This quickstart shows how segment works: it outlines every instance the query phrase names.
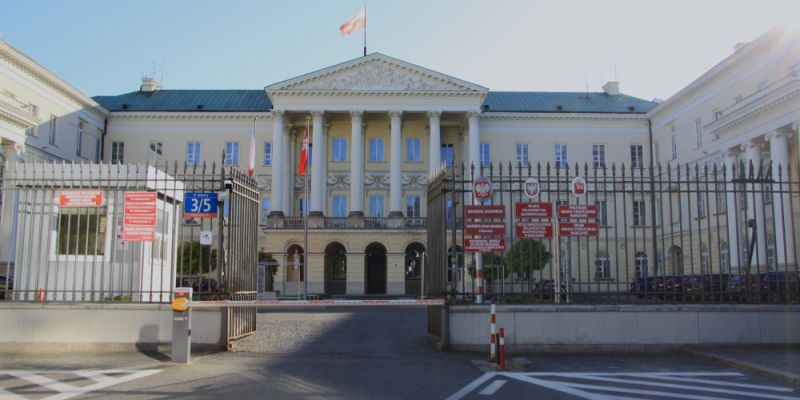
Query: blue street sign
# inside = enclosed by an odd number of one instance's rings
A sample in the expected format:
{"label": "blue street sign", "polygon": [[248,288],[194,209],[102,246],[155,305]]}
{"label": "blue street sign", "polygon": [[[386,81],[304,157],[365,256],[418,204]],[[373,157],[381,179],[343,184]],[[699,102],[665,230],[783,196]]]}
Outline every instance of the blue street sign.
{"label": "blue street sign", "polygon": [[218,202],[218,194],[215,192],[185,192],[184,197],[184,218],[217,218]]}

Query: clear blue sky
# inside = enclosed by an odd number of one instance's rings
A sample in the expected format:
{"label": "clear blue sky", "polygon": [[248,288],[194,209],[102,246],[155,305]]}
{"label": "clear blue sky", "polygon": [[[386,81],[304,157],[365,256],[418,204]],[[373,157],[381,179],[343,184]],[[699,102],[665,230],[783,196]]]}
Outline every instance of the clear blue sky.
{"label": "clear blue sky", "polygon": [[[664,0],[552,1],[472,0],[421,0],[367,1],[368,52],[379,52],[497,90],[584,91],[588,80],[590,91],[599,91],[603,82],[614,78],[615,64],[623,93],[646,98],[667,98],[732,52],[735,42],[750,41],[777,24],[792,29],[800,28],[800,0]],[[142,75],[151,73],[155,61],[158,78],[163,66],[165,89],[255,89],[362,55],[361,34],[341,38],[337,28],[357,11],[363,0],[295,0],[289,1],[235,0],[123,1],[95,0],[0,0],[0,29],[4,39],[88,95],[114,95],[137,90]]]}

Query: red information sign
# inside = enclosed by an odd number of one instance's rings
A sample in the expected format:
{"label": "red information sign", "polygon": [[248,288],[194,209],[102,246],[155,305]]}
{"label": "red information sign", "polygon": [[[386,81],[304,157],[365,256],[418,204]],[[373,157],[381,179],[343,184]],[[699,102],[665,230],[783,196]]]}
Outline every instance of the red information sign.
{"label": "red information sign", "polygon": [[468,219],[498,219],[505,218],[505,207],[502,205],[466,205],[465,208],[465,217]]}
{"label": "red information sign", "polygon": [[559,236],[564,237],[595,237],[599,236],[599,224],[596,222],[579,223],[567,222],[559,223]]}
{"label": "red information sign", "polygon": [[501,236],[505,235],[505,222],[481,222],[467,221],[465,224],[465,234],[470,235]]}
{"label": "red information sign", "polygon": [[515,203],[515,218],[532,218],[537,219],[552,218],[552,203]]}
{"label": "red information sign", "polygon": [[599,217],[597,205],[564,204],[558,206],[558,218],[579,219],[595,219]]}
{"label": "red information sign", "polygon": [[520,238],[537,239],[549,239],[553,237],[553,229],[552,224],[548,221],[532,221],[530,222],[517,222],[515,228],[516,237]]}
{"label": "red information sign", "polygon": [[64,190],[59,192],[59,207],[101,207],[103,204],[103,190]]}
{"label": "red information sign", "polygon": [[156,205],[157,193],[153,192],[126,192],[124,198],[123,229],[122,240],[132,242],[155,241],[156,219]]}
{"label": "red information sign", "polygon": [[505,249],[505,238],[467,238],[465,241],[465,252],[503,252]]}

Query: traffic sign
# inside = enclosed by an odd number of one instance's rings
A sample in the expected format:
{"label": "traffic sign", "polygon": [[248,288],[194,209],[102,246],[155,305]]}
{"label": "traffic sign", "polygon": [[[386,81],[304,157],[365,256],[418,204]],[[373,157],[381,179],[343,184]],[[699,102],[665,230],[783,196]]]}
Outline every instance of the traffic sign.
{"label": "traffic sign", "polygon": [[552,218],[552,203],[515,203],[515,218]]}
{"label": "traffic sign", "polygon": [[186,192],[184,195],[184,218],[217,218],[218,202],[218,194],[215,192]]}
{"label": "traffic sign", "polygon": [[484,177],[478,177],[473,183],[473,194],[477,200],[483,201],[486,200],[491,199],[493,191],[493,183],[488,178]]}
{"label": "traffic sign", "polygon": [[465,252],[503,252],[505,249],[505,238],[465,238]]}
{"label": "traffic sign", "polygon": [[599,236],[599,224],[596,222],[576,223],[572,222],[563,222],[559,224],[559,236],[564,237],[595,237]]}
{"label": "traffic sign", "polygon": [[517,222],[515,228],[516,237],[520,238],[535,239],[549,239],[553,237],[553,228],[551,222],[547,221],[531,221],[529,222]]}
{"label": "traffic sign", "polygon": [[558,205],[558,218],[577,219],[594,219],[599,218],[598,209],[598,205],[567,204]]}
{"label": "traffic sign", "polygon": [[465,205],[465,218],[470,219],[498,219],[505,218],[505,207],[502,205]]}
{"label": "traffic sign", "polygon": [[483,222],[466,221],[465,224],[465,234],[470,235],[503,236],[505,235],[505,222]]}
{"label": "traffic sign", "polygon": [[156,219],[156,208],[157,192],[126,192],[124,196],[123,221],[122,240],[134,242],[155,241]]}
{"label": "traffic sign", "polygon": [[63,190],[59,192],[59,207],[101,207],[103,204],[103,190]]}

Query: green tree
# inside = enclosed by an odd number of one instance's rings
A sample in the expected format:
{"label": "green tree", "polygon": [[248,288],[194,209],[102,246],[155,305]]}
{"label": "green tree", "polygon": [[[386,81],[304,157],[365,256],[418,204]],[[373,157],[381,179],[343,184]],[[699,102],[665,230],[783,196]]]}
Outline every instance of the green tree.
{"label": "green tree", "polygon": [[212,249],[210,245],[201,245],[199,241],[185,241],[179,247],[180,261],[178,267],[178,275],[198,275],[212,271],[217,268],[217,253],[216,249]]}
{"label": "green tree", "polygon": [[541,241],[529,239],[523,239],[515,242],[511,249],[507,252],[506,261],[515,273],[523,273],[531,271],[540,270],[551,260],[552,255]]}

